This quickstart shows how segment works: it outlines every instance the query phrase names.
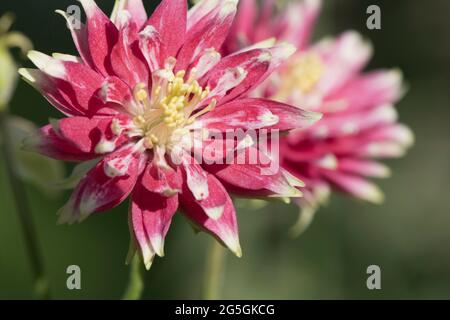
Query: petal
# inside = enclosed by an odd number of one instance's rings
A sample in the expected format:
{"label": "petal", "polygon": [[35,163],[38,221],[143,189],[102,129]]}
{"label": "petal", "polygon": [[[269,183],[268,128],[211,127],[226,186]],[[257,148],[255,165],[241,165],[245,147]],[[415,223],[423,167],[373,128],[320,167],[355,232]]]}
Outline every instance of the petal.
{"label": "petal", "polygon": [[59,223],[68,223],[79,222],[83,220],[93,213],[108,210],[120,204],[131,192],[142,169],[145,158],[142,157],[142,153],[135,150],[134,144],[130,144],[107,156],[94,167],[78,185],[74,191],[70,199],[64,207],[59,210]]}
{"label": "petal", "polygon": [[119,13],[118,18],[119,38],[117,43],[112,50],[111,57],[112,68],[117,76],[132,88],[133,88],[139,83],[147,84],[148,82],[149,76],[145,60],[140,50],[137,32],[138,28],[132,19],[131,14],[127,11],[124,10]]}
{"label": "petal", "polygon": [[188,188],[192,194],[194,198],[198,201],[206,199],[209,195],[209,190],[208,186],[207,173],[203,169],[198,163],[196,159],[192,158],[191,156],[186,153],[184,153],[181,159],[182,163],[182,169],[185,174]]}
{"label": "petal", "polygon": [[118,37],[118,30],[110,19],[101,11],[93,0],[80,0],[87,17],[87,40],[91,58],[98,71],[105,76],[110,75],[114,75],[111,64],[110,57],[109,59],[113,46],[117,43]]}
{"label": "petal", "polygon": [[317,86],[317,89],[324,94],[330,94],[339,89],[358,73],[366,65],[372,54],[372,48],[370,44],[364,42],[360,34],[354,31],[350,31],[343,34],[333,42],[325,40],[316,45],[313,49],[323,60],[326,66],[325,72]]}
{"label": "petal", "polygon": [[222,181],[226,183],[230,190],[239,194],[259,196],[280,197],[298,197],[303,194],[295,187],[304,185],[291,175],[287,175],[277,164],[275,160],[271,160],[267,155],[253,147],[249,147],[236,155],[231,164],[219,165],[218,164],[207,166],[206,169]]}
{"label": "petal", "polygon": [[162,0],[147,22],[145,26],[152,26],[159,35],[163,46],[164,57],[175,57],[178,51],[185,41],[186,31],[187,7],[187,0]]}
{"label": "petal", "polygon": [[93,115],[99,112],[99,110],[107,107],[99,98],[98,93],[101,88],[103,81],[103,77],[85,65],[76,62],[59,60],[36,51],[30,51],[28,55],[30,59],[45,75],[45,77],[38,73],[27,72],[28,74],[21,73],[29,82],[36,85],[38,89],[46,90],[49,96],[56,96],[65,100],[62,102],[67,110],[74,110],[73,113],[79,112],[84,115]]}
{"label": "petal", "polygon": [[300,3],[290,3],[286,9],[282,12],[284,13],[280,18],[282,29],[278,38],[293,44],[299,49],[303,49],[307,46],[321,8],[322,2],[321,0],[307,0]]}
{"label": "petal", "polygon": [[263,128],[276,129],[283,131],[287,130],[307,127],[319,120],[322,116],[317,113],[311,112],[282,103],[264,99],[251,98],[236,100],[227,103],[207,113],[194,123],[196,126],[209,128],[223,131],[239,129],[259,129]]}
{"label": "petal", "polygon": [[248,46],[251,42],[251,37],[254,33],[254,24],[256,20],[258,12],[258,5],[256,0],[240,0],[239,3],[238,10],[228,37],[224,45],[225,47],[225,52],[230,53],[238,51],[243,46]]}
{"label": "petal", "polygon": [[[183,213],[196,225],[203,230],[211,234],[224,244],[235,254],[240,257],[242,253],[239,241],[236,213],[232,202],[227,192],[220,182],[212,175],[208,175],[208,182],[211,192],[208,198],[200,202],[193,197],[185,185],[182,193],[180,196],[180,203],[183,209]],[[219,217],[215,219],[209,216]]]}
{"label": "petal", "polygon": [[80,22],[82,21],[77,21],[80,27],[75,29],[75,25],[73,22],[74,16],[69,17],[65,11],[61,10],[57,10],[55,11],[66,19],[67,25],[71,33],[73,40],[78,51],[85,64],[94,69],[95,67],[92,59],[90,55],[88,42],[87,35],[87,30],[85,25]]}
{"label": "petal", "polygon": [[323,139],[328,137],[337,138],[350,135],[356,135],[381,125],[385,125],[395,123],[398,118],[397,110],[391,105],[381,105],[375,108],[360,111],[356,110],[352,112],[345,112],[328,114],[320,121],[306,132],[305,135]]}
{"label": "petal", "polygon": [[[237,0],[224,0],[211,2],[211,10],[206,13],[203,17],[198,16],[201,10],[195,10],[198,12],[194,16],[195,21],[189,21],[186,35],[186,39],[183,46],[177,56],[177,70],[187,70],[190,64],[195,62],[196,59],[203,54],[205,50],[209,50],[213,49],[219,51],[228,34],[236,12]],[[206,4],[198,4],[201,6]],[[190,14],[190,19],[193,17]]]}
{"label": "petal", "polygon": [[219,105],[231,100],[247,92],[259,83],[269,68],[272,55],[268,49],[255,49],[226,57],[219,62],[204,78],[199,81],[206,84],[211,90],[209,97],[214,97],[219,100]]}
{"label": "petal", "polygon": [[82,161],[92,159],[106,153],[112,152],[119,146],[124,143],[127,139],[122,133],[117,131],[117,127],[125,127],[130,120],[125,116],[113,118],[95,118],[75,117],[63,119],[42,128],[35,134],[26,139],[23,146],[26,150],[38,152],[53,158],[69,161]]}
{"label": "petal", "polygon": [[141,255],[146,269],[150,270],[152,264],[156,253],[155,252],[152,247],[149,239],[146,232],[144,223],[143,212],[140,210],[132,210],[132,206],[129,211],[129,227],[132,240],[130,247],[133,256],[135,252],[135,242],[140,250]]}
{"label": "petal", "polygon": [[111,77],[106,77],[102,84],[100,95],[101,98],[104,103],[111,103],[120,105],[124,106],[126,102],[131,100],[132,96],[132,93],[129,86],[119,78],[114,76],[109,76]]}
{"label": "petal", "polygon": [[334,171],[326,171],[324,174],[329,181],[336,187],[344,192],[348,193],[354,197],[374,203],[378,204],[384,202],[384,196],[380,189],[375,185],[364,179],[357,176],[342,173]]}
{"label": "petal", "polygon": [[347,158],[342,158],[344,159],[339,159],[338,164],[337,170],[347,173],[369,177],[382,178],[390,177],[391,173],[390,169],[386,166],[378,162],[359,159]]}
{"label": "petal", "polygon": [[393,103],[399,100],[403,94],[404,90],[402,83],[403,79],[401,72],[397,70],[391,70],[387,71],[384,70],[380,71],[376,71],[357,77],[342,88],[342,89],[327,97],[327,101],[344,101],[346,108],[345,110],[359,110],[364,108],[368,108],[385,104]]}
{"label": "petal", "polygon": [[85,115],[85,113],[80,105],[72,100],[68,94],[54,83],[53,79],[41,71],[36,69],[32,69],[20,68],[19,73],[27,83],[28,83],[45,97],[50,104],[51,104],[57,109],[64,114],[68,116],[76,116]]}
{"label": "petal", "polygon": [[120,12],[125,10],[130,12],[132,21],[137,25],[138,29],[141,29],[147,20],[148,19],[146,11],[144,6],[142,0],[126,0],[124,1],[117,1],[111,17],[111,22],[112,20],[117,27],[119,25],[118,18]]}
{"label": "petal", "polygon": [[164,45],[160,33],[151,25],[147,25],[139,34],[139,46],[142,53],[145,58],[150,71],[153,72],[160,69],[164,67],[165,58],[164,51]]}
{"label": "petal", "polygon": [[[154,252],[156,252],[160,257],[164,256],[164,241],[171,223],[172,219],[178,207],[178,195],[174,195],[170,197],[166,197],[150,191],[139,182],[133,193],[131,208],[133,218],[133,222],[136,218],[139,228],[140,224],[139,220],[142,219],[142,221],[146,237]],[[145,246],[141,246],[142,253],[146,250]],[[139,241],[140,245],[143,241]]]}
{"label": "petal", "polygon": [[148,191],[162,195],[168,197],[172,196],[177,193],[181,192],[182,178],[181,173],[168,166],[160,166],[154,161],[148,165],[143,175],[142,180],[142,184]]}

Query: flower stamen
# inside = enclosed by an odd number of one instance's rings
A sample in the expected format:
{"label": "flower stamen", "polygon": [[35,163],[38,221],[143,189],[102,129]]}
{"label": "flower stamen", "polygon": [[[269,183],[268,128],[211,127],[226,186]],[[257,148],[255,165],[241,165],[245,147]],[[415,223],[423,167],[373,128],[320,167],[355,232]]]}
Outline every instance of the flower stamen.
{"label": "flower stamen", "polygon": [[133,122],[136,129],[129,132],[137,133],[145,139],[145,147],[151,149],[157,146],[167,146],[173,143],[173,139],[179,135],[174,135],[175,131],[193,123],[198,117],[214,109],[217,101],[213,98],[207,106],[192,116],[191,115],[210,94],[210,90],[207,86],[204,90],[196,79],[196,71],[194,67],[190,72],[189,77],[185,82],[186,70],[179,70],[175,75],[173,71],[176,61],[174,58],[168,58],[163,69],[157,70],[153,75],[151,92],[144,83],[137,84],[133,91],[133,104],[137,105],[135,116]]}

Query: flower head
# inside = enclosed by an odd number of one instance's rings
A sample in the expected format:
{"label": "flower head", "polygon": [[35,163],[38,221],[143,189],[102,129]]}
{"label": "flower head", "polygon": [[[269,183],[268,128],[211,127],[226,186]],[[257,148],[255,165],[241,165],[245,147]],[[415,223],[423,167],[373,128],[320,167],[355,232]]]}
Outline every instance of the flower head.
{"label": "flower head", "polygon": [[[60,222],[70,223],[83,220],[91,214],[113,208],[131,195],[129,222],[132,235],[149,269],[155,255],[164,256],[164,240],[174,215],[178,208],[197,226],[213,235],[237,255],[241,255],[234,207],[228,192],[232,190],[259,196],[297,197],[302,194],[294,187],[301,183],[279,167],[266,175],[261,175],[262,163],[210,162],[211,158],[222,160],[231,154],[233,159],[241,152],[256,152],[260,158],[266,154],[248,140],[226,139],[225,132],[229,130],[271,129],[284,131],[309,125],[318,119],[318,115],[289,105],[259,98],[243,98],[246,94],[263,81],[293,51],[289,45],[282,45],[266,48],[251,48],[223,57],[219,52],[231,26],[236,12],[237,0],[202,0],[189,11],[185,0],[163,0],[149,19],[140,0],[119,1],[110,19],[99,9],[93,0],[81,0],[88,20],[76,30],[73,23],[68,23],[80,56],[56,54],[51,57],[36,51],[29,52],[29,57],[39,69],[21,69],[20,74],[67,117],[52,122],[26,141],[26,147],[57,159],[82,162],[86,161],[93,166],[82,178],[69,201],[60,211]],[[58,11],[69,21],[73,22],[64,12]],[[221,133],[213,139],[210,132]]]}
{"label": "flower head", "polygon": [[280,142],[280,153],[283,159],[282,163],[290,172],[305,182],[304,197],[298,201],[302,208],[302,212],[296,232],[302,231],[309,223],[317,207],[326,201],[332,187],[358,198],[376,203],[383,201],[383,195],[376,185],[368,181],[368,177],[380,178],[389,176],[389,169],[374,159],[398,157],[403,155],[405,150],[413,144],[413,133],[405,126],[398,123],[397,113],[393,105],[401,98],[404,92],[401,73],[397,70],[380,70],[368,72],[362,71],[372,55],[372,48],[355,32],[346,32],[335,39],[325,39],[316,44],[309,45],[308,41],[322,2],[318,0],[308,0],[290,3],[276,15],[272,1],[265,1],[256,21],[257,3],[253,0],[243,0],[234,25],[225,47],[233,50],[243,44],[248,45],[254,44],[258,47],[265,44],[264,39],[275,37],[281,41],[290,41],[296,45],[297,51],[270,79],[260,86],[257,92],[260,96],[300,106],[305,109],[323,113],[323,118],[308,129],[300,131],[293,131]]}

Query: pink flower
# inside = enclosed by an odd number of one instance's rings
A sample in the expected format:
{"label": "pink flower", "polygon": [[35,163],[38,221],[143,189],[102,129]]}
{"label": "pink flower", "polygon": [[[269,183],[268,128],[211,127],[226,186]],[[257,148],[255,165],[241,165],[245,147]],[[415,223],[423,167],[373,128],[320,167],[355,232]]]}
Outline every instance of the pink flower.
{"label": "pink flower", "polygon": [[253,0],[242,0],[233,28],[225,46],[225,50],[235,50],[242,45],[250,45],[260,42],[254,47],[261,47],[272,41],[263,41],[272,37],[295,44],[298,51],[275,74],[258,89],[258,96],[300,106],[323,114],[323,118],[308,129],[300,131],[293,131],[280,142],[280,153],[283,159],[282,165],[307,184],[303,190],[305,196],[298,201],[303,210],[298,226],[301,230],[308,225],[317,207],[327,200],[331,187],[340,190],[357,198],[376,203],[383,201],[383,193],[367,178],[371,177],[382,178],[390,175],[389,169],[374,159],[400,157],[413,142],[412,132],[397,121],[397,113],[393,105],[401,98],[404,92],[401,73],[396,70],[380,70],[368,72],[361,72],[372,55],[372,47],[363,41],[357,32],[346,32],[335,39],[327,39],[311,46],[308,41],[321,6],[320,0],[309,0],[289,4],[278,15],[274,15],[273,1],[264,1],[262,10],[258,12],[257,3]]}
{"label": "pink flower", "polygon": [[[197,156],[218,142],[208,137],[208,131],[224,132],[230,129],[277,129],[283,131],[307,126],[318,119],[318,115],[289,105],[258,98],[245,98],[246,93],[259,84],[285,59],[293,52],[291,46],[283,45],[266,48],[252,48],[224,57],[218,51],[227,36],[236,12],[237,0],[201,1],[188,12],[186,0],[163,0],[148,20],[141,0],[120,1],[110,20],[97,6],[93,0],[80,0],[87,16],[87,23],[77,30],[71,22],[71,32],[80,57],[56,54],[51,57],[36,51],[30,52],[29,57],[39,69],[22,69],[19,73],[53,105],[68,117],[44,126],[37,134],[26,141],[27,148],[57,159],[76,162],[93,161],[94,165],[79,183],[69,201],[60,211],[60,223],[81,221],[93,213],[107,210],[118,205],[131,195],[129,222],[133,238],[141,253],[148,269],[155,255],[164,256],[164,241],[173,216],[178,208],[198,227],[214,236],[237,255],[241,255],[235,209],[226,188],[258,195],[285,197],[295,197],[301,194],[294,186],[301,183],[280,168],[269,175],[261,175],[261,164],[202,164]],[[246,143],[237,145],[233,139],[230,146],[214,148],[215,154],[223,152],[223,156],[240,149],[255,151],[256,147]]]}

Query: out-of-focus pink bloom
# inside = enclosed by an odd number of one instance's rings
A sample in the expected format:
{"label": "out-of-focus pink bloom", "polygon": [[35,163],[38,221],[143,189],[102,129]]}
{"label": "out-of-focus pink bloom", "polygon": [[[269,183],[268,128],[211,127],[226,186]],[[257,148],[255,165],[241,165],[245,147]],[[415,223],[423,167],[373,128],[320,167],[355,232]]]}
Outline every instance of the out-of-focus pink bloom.
{"label": "out-of-focus pink bloom", "polygon": [[398,70],[379,70],[368,72],[362,72],[372,54],[372,47],[363,41],[357,32],[346,32],[335,39],[326,39],[310,46],[308,40],[321,7],[320,0],[310,0],[289,3],[282,11],[275,14],[273,1],[264,1],[260,11],[255,0],[242,0],[234,25],[224,47],[224,51],[235,50],[243,45],[252,45],[262,47],[273,42],[271,38],[275,37],[277,41],[288,41],[296,45],[298,52],[279,68],[278,72],[257,89],[258,96],[272,99],[299,106],[306,109],[323,113],[323,118],[308,129],[300,131],[293,131],[281,142],[280,151],[284,166],[292,173],[305,182],[304,197],[298,201],[302,209],[297,231],[301,231],[309,224],[314,213],[318,206],[326,201],[332,187],[360,199],[378,203],[383,200],[383,195],[376,185],[367,180],[371,177],[382,178],[390,175],[389,169],[374,159],[400,157],[413,142],[413,133],[405,126],[398,123],[397,113],[393,105],[403,96],[402,75]]}
{"label": "out-of-focus pink bloom", "polygon": [[[260,164],[200,164],[196,155],[215,142],[209,138],[208,131],[224,132],[230,129],[276,129],[284,131],[309,125],[318,119],[318,115],[289,105],[259,98],[244,98],[249,91],[264,80],[285,59],[293,53],[292,46],[282,45],[265,48],[253,48],[224,57],[218,52],[224,41],[232,24],[236,11],[237,0],[201,1],[188,12],[186,0],[163,0],[149,19],[140,0],[119,1],[111,18],[106,17],[93,0],[80,0],[87,16],[87,23],[76,30],[70,22],[72,36],[80,56],[56,54],[51,57],[36,51],[29,52],[29,57],[39,69],[21,69],[20,74],[43,95],[48,101],[68,117],[44,126],[36,135],[26,140],[26,147],[56,159],[81,162],[97,160],[92,168],[79,183],[69,201],[60,211],[60,221],[70,223],[83,220],[91,214],[115,207],[131,195],[129,223],[132,235],[142,254],[146,267],[149,268],[155,255],[163,256],[164,240],[176,210],[180,207],[185,215],[197,226],[217,238],[237,255],[241,255],[235,211],[226,186],[259,195],[286,197],[297,197],[302,194],[293,186],[300,183],[284,170],[278,169],[270,175],[261,175]],[[241,148],[247,151],[255,147],[250,144],[237,146],[232,143],[223,155]]]}

